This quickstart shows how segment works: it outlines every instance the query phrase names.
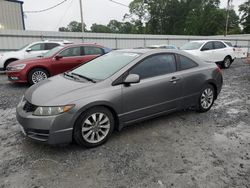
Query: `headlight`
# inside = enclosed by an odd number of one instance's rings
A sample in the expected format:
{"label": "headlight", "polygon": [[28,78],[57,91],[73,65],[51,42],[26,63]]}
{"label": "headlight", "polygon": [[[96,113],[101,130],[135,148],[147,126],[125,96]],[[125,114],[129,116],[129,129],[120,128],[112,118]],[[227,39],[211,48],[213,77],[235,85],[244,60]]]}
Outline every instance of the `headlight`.
{"label": "headlight", "polygon": [[33,115],[38,116],[50,116],[57,115],[62,113],[67,112],[75,106],[76,105],[65,105],[65,106],[49,107],[36,107],[38,108],[34,111]]}
{"label": "headlight", "polygon": [[11,71],[15,71],[24,69],[26,65],[27,64],[18,64],[20,65],[16,65],[10,66],[12,65],[8,66],[7,65],[7,70]]}

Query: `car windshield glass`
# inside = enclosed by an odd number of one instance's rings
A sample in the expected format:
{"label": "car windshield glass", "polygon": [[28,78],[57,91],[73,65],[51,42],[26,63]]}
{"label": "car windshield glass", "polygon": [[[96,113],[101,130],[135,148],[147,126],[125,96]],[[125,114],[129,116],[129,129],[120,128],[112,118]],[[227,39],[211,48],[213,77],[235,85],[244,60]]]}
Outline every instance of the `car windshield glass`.
{"label": "car windshield glass", "polygon": [[204,43],[205,42],[191,42],[189,43],[188,43],[182,46],[181,49],[182,50],[195,50],[200,48]]}
{"label": "car windshield glass", "polygon": [[42,57],[51,57],[52,56],[63,48],[63,46],[58,46],[54,48],[43,54]]}
{"label": "car windshield glass", "polygon": [[72,73],[84,76],[94,80],[103,80],[111,76],[118,71],[131,62],[139,56],[141,54],[128,52],[115,51],[99,57],[85,64],[84,64],[70,72]]}
{"label": "car windshield glass", "polygon": [[22,50],[28,46],[30,44],[27,44],[18,49],[18,51]]}

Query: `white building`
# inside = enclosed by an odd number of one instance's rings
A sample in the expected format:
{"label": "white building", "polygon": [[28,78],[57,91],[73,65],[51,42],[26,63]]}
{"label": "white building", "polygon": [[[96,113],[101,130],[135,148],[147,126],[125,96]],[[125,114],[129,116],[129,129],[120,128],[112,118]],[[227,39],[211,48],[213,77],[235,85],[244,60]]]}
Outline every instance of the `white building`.
{"label": "white building", "polygon": [[0,30],[25,30],[24,17],[23,10],[23,6],[22,8],[23,3],[22,1],[14,0],[0,0]]}

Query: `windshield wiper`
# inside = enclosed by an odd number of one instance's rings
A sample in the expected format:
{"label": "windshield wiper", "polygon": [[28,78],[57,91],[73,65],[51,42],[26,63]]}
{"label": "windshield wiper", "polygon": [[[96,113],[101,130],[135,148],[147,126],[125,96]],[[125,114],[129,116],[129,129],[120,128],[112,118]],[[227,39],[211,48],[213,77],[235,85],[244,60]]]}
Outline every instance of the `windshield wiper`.
{"label": "windshield wiper", "polygon": [[64,75],[74,79],[76,79],[76,77],[72,75],[67,72],[65,72]]}
{"label": "windshield wiper", "polygon": [[96,83],[96,81],[88,77],[75,73],[71,73],[71,74],[79,77],[85,79],[94,83]]}

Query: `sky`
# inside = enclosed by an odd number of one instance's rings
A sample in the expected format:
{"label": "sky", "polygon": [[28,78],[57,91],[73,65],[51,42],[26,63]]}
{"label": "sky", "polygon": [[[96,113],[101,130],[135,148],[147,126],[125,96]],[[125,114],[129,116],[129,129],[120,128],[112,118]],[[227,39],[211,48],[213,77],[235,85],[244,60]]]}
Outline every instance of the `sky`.
{"label": "sky", "polygon": [[[59,27],[66,26],[68,25],[68,23],[74,20],[80,22],[80,15],[79,0],[67,0],[66,2],[55,8],[51,10],[39,13],[25,13],[25,25],[27,30],[57,31]],[[84,21],[89,29],[93,23],[104,24],[108,24],[111,19],[122,21],[125,14],[129,12],[129,8],[114,3],[109,0],[82,0],[83,4],[83,13]],[[33,11],[45,9],[54,5],[61,2],[63,0],[23,0],[24,4],[23,5],[24,12],[27,11]],[[239,5],[247,0],[233,0],[233,4],[236,11],[237,11]],[[128,5],[133,0],[115,0],[123,4]],[[227,0],[221,0],[221,7],[226,7]]]}

